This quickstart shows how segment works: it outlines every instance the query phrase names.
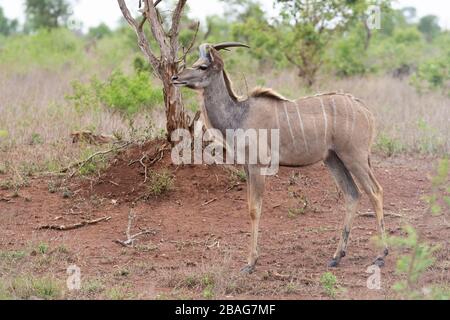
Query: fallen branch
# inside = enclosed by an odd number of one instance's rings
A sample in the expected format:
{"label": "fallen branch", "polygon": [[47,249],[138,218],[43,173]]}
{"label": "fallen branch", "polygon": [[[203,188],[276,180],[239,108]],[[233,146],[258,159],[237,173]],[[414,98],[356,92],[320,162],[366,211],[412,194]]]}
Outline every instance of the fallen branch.
{"label": "fallen branch", "polygon": [[111,219],[111,216],[104,216],[106,217],[99,218],[97,219],[84,221],[70,225],[67,226],[63,225],[46,225],[40,226],[37,228],[38,230],[47,229],[64,231],[76,229],[81,227],[98,223],[102,221],[107,221]]}
{"label": "fallen branch", "polygon": [[214,198],[202,204],[201,206],[205,206],[217,200],[217,198]]}
{"label": "fallen branch", "polygon": [[[373,212],[368,212],[366,213],[359,213],[358,216],[365,217],[376,217],[376,214]],[[400,214],[393,213],[387,212],[386,213],[385,211],[384,216],[390,216],[399,218],[403,218],[404,216]]]}

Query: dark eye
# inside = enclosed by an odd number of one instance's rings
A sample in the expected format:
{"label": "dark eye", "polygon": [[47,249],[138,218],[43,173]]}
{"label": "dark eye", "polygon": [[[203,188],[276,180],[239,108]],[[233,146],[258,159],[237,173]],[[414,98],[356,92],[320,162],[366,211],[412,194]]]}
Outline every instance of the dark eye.
{"label": "dark eye", "polygon": [[208,66],[206,65],[201,65],[198,67],[202,70],[207,70],[208,68]]}

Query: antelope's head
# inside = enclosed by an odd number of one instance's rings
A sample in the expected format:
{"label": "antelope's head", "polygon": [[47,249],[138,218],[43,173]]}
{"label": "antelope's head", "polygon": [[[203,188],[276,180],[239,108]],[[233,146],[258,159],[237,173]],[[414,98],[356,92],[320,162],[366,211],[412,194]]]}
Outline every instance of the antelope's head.
{"label": "antelope's head", "polygon": [[172,77],[172,84],[179,87],[184,86],[193,89],[200,89],[209,86],[214,76],[223,72],[224,65],[223,61],[218,53],[221,50],[229,50],[226,48],[235,47],[243,47],[250,48],[247,45],[235,42],[227,42],[214,45],[208,44],[201,44],[199,48],[199,59],[193,64],[191,68],[186,68],[176,75]]}

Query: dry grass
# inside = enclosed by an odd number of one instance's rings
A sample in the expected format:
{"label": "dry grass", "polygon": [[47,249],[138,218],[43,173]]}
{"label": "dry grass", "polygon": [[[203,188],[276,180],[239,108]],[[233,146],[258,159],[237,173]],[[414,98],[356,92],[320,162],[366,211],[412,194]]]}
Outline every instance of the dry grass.
{"label": "dry grass", "polygon": [[[124,138],[128,138],[131,133],[129,120],[116,113],[105,111],[90,111],[80,114],[65,101],[65,96],[71,92],[71,82],[79,76],[68,70],[55,73],[44,70],[37,70],[26,75],[5,76],[0,73],[0,129],[3,133],[0,137],[0,167],[34,168],[41,171],[51,171],[57,167],[66,165],[83,154],[85,146],[71,144],[70,132],[87,129],[102,133],[120,133]],[[133,117],[133,124],[137,131],[142,131],[152,125],[157,132],[163,128],[164,116],[161,112],[150,114],[139,114]]]}

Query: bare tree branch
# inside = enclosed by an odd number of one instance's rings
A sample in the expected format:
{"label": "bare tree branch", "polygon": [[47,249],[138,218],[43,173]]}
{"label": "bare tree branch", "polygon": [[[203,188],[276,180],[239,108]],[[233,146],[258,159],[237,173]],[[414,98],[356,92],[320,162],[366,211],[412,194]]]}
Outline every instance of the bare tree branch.
{"label": "bare tree branch", "polygon": [[[117,0],[123,15],[126,20],[134,30],[138,38],[138,44],[141,49],[146,57],[147,57],[148,61],[152,66],[155,72],[159,74],[158,67],[159,69],[160,62],[152,51],[150,47],[149,42],[145,34],[142,29],[141,24],[143,25],[144,21],[140,24],[138,24],[131,14],[124,0]],[[144,0],[147,1],[149,0]]]}
{"label": "bare tree branch", "polygon": [[176,7],[172,17],[172,25],[169,34],[171,48],[174,52],[175,57],[178,50],[178,38],[180,26],[180,22],[182,14],[183,9],[187,1],[188,0],[179,0]]}
{"label": "bare tree branch", "polygon": [[182,51],[184,51],[182,56],[177,62],[177,63],[184,62],[182,63],[186,64],[186,57],[189,53],[194,45],[198,35],[199,27],[200,23],[199,20],[196,24],[195,31],[194,35],[190,43],[187,48]]}
{"label": "bare tree branch", "polygon": [[[145,14],[150,24],[152,33],[160,48],[163,57],[168,57],[170,54],[170,50],[169,45],[166,40],[164,29],[159,19],[158,18],[158,14],[156,9],[153,4],[153,0],[144,0],[146,4],[146,10]],[[149,5],[151,1],[152,5]]]}

